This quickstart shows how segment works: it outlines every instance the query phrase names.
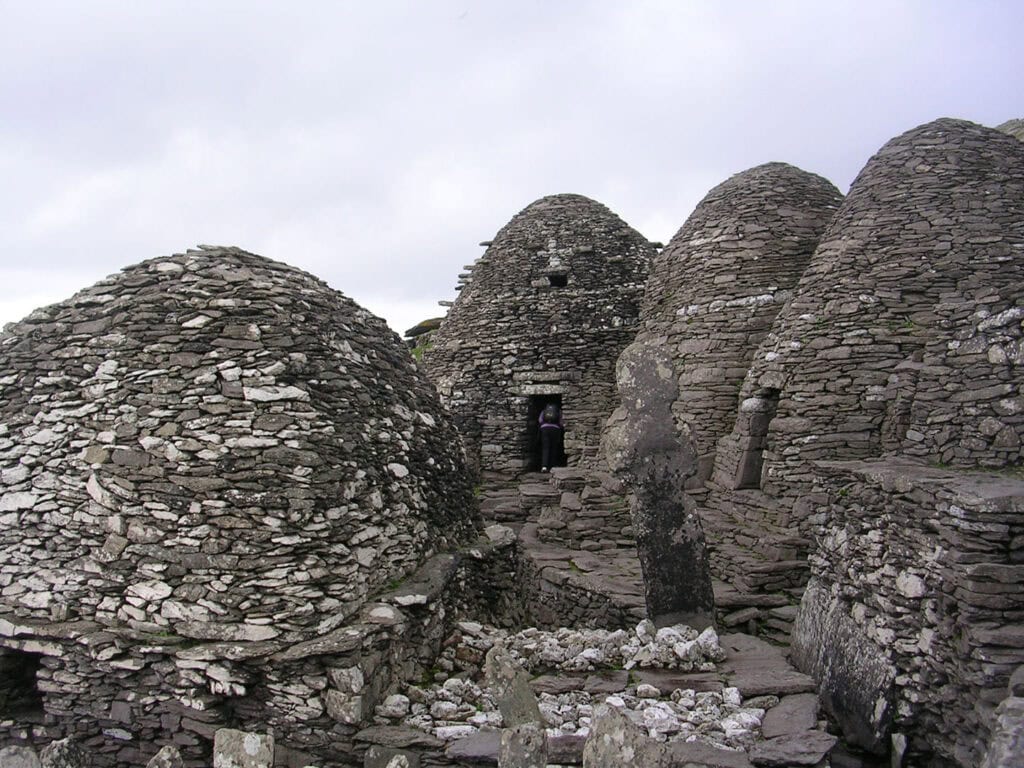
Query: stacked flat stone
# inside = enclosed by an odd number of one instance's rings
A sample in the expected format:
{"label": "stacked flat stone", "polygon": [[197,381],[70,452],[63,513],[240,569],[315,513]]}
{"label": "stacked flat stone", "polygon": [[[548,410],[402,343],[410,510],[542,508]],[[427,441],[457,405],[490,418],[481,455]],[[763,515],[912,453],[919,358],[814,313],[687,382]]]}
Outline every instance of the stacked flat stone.
{"label": "stacked flat stone", "polygon": [[[453,426],[444,418],[434,388],[418,373],[408,352],[383,322],[307,273],[236,249],[207,248],[143,262],[4,329],[0,346],[0,644],[14,653],[14,666],[42,656],[39,683],[47,712],[80,723],[107,721],[112,741],[155,740],[162,727],[160,711],[134,730],[123,724],[170,694],[197,719],[213,706],[209,695],[241,695],[259,679],[234,662],[321,637],[358,615],[370,594],[408,575],[433,552],[476,540],[477,526],[471,483]],[[282,682],[261,684],[260,702],[291,701]],[[200,649],[174,658],[182,642]],[[126,744],[94,747],[117,754]],[[178,727],[182,714],[163,712]],[[172,692],[150,693],[164,683]]]}
{"label": "stacked flat stone", "polygon": [[996,129],[1013,136],[1018,139],[1024,141],[1024,119],[1016,118],[1007,121],[997,126]]}
{"label": "stacked flat stone", "polygon": [[676,420],[694,442],[701,464],[699,479],[704,480],[710,474],[717,440],[730,431],[736,418],[737,393],[755,352],[806,267],[824,229],[843,198],[834,186],[821,177],[778,162],[758,166],[730,178],[710,191],[653,263],[641,313],[644,331],[671,347],[679,378],[679,397],[673,408]]}
{"label": "stacked flat stone", "polygon": [[[943,119],[913,129],[887,143],[864,168],[827,229],[793,296],[757,353],[741,390],[739,415],[732,433],[719,443],[709,507],[728,511],[733,530],[744,531],[767,558],[803,562],[816,506],[814,461],[902,453],[959,466],[1008,466],[1020,463],[1024,420],[1019,377],[1024,267],[1024,145],[1003,133],[966,122]],[[759,483],[744,476],[752,454],[762,452],[764,464]]]}
{"label": "stacked flat stone", "polygon": [[570,470],[558,470],[551,482],[559,493],[548,503],[543,504],[537,516],[537,535],[541,541],[583,551],[603,552],[632,546],[635,542],[626,490],[621,482],[608,472],[595,471],[577,472]]}
{"label": "stacked flat stone", "polygon": [[461,430],[473,466],[509,477],[527,466],[530,396],[561,396],[567,426],[566,447],[573,463],[596,456],[601,427],[615,406],[614,363],[619,353],[635,334],[640,301],[653,246],[603,205],[580,195],[563,194],[542,198],[527,207],[502,228],[465,278],[459,295],[440,328],[432,334],[430,347],[423,354],[424,365]]}
{"label": "stacked flat stone", "polygon": [[407,574],[431,550],[461,541],[474,532],[471,493],[454,434],[441,417],[436,397],[386,324],[302,271],[233,249],[210,249],[144,262],[9,327],[0,342],[0,379],[4,395],[0,438],[3,608],[20,617],[84,618],[204,639],[259,640],[290,632],[315,633],[320,615],[350,613],[372,590]]}
{"label": "stacked flat stone", "polygon": [[812,577],[802,602],[793,639],[793,661],[818,679],[823,703],[835,715],[851,743],[884,754],[896,734],[907,738],[913,764],[979,765],[995,726],[994,711],[1006,695],[1007,683],[1024,659],[1024,482],[1018,477],[928,467],[906,460],[832,462],[818,467],[831,493],[827,521],[820,531],[819,546],[811,557]]}

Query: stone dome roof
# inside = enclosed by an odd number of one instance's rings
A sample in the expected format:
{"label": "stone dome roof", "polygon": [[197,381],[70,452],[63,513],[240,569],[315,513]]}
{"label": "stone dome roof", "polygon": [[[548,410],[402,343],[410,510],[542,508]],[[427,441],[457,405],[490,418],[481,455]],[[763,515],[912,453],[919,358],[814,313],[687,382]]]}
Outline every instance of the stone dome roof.
{"label": "stone dome roof", "polygon": [[698,477],[703,481],[710,473],[716,441],[730,430],[735,419],[736,394],[755,352],[807,266],[824,229],[842,201],[842,194],[826,179],[782,162],[763,164],[730,177],[709,192],[653,263],[640,317],[646,329],[658,337],[664,337],[674,350],[680,396],[673,408],[679,422],[684,423],[701,456]]}
{"label": "stone dome roof", "polygon": [[997,126],[996,129],[1012,136],[1024,142],[1024,119],[1016,118],[1007,121]]}
{"label": "stone dome roof", "polygon": [[[601,289],[618,281],[631,282],[644,270],[652,250],[647,240],[601,203],[577,194],[557,194],[541,198],[524,208],[499,231],[484,254],[473,267],[471,279],[463,293],[474,296],[482,293],[504,295],[530,289],[535,280],[545,281],[550,274],[566,274],[572,286],[584,290]],[[462,309],[458,300],[449,315],[458,314]]]}
{"label": "stone dome roof", "polygon": [[655,248],[604,205],[581,195],[561,194],[540,198],[517,214],[500,230],[463,279],[460,294],[423,355],[424,364],[465,435],[472,461],[481,445],[487,444],[492,468],[514,468],[521,455],[519,427],[527,418],[523,398],[559,394],[573,421],[572,439],[590,445],[613,408],[614,360],[634,333],[648,265]]}
{"label": "stone dome roof", "polygon": [[0,345],[0,611],[33,618],[78,618],[207,640],[256,640],[314,635],[340,623],[375,590],[407,574],[432,551],[467,539],[475,530],[472,491],[454,429],[443,419],[434,390],[417,372],[408,351],[382,321],[305,272],[237,249],[206,248],[143,262],[5,328]]}
{"label": "stone dome roof", "polygon": [[893,451],[963,466],[1001,466],[1020,462],[1024,415],[1019,398],[1024,280],[1024,144],[1001,132],[960,120],[942,119],[915,128],[887,142],[861,171],[823,236],[790,304],[780,314],[769,341],[759,351],[741,397],[751,397],[762,388],[781,390],[777,418],[780,429],[768,438],[776,456],[786,458],[769,473],[779,483],[798,472],[797,465],[808,460],[869,457]]}
{"label": "stone dome roof", "polygon": [[652,321],[673,322],[680,308],[727,297],[758,296],[773,288],[793,288],[810,259],[821,234],[843,197],[827,179],[782,162],[771,162],[737,173],[708,192],[673,238],[654,261],[641,315],[646,325]]}

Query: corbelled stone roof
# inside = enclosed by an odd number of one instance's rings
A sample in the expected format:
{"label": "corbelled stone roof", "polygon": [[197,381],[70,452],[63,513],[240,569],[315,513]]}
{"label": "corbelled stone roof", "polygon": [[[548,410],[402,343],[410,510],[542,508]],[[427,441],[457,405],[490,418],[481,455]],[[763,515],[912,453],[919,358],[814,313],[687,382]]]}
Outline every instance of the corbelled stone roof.
{"label": "corbelled stone roof", "polygon": [[843,197],[828,180],[782,162],[764,164],[730,177],[707,194],[674,237],[653,262],[641,314],[644,327],[673,346],[681,394],[676,406],[678,419],[686,423],[700,453],[709,458],[718,439],[730,429],[735,418],[736,393],[757,348],[809,262],[820,237]]}
{"label": "corbelled stone roof", "polygon": [[752,388],[782,385],[778,415],[806,423],[783,442],[813,433],[816,439],[787,451],[788,461],[804,458],[864,457],[890,450],[908,451],[948,463],[1002,465],[1020,461],[1020,445],[1001,432],[1021,433],[1024,423],[1014,407],[1009,413],[1000,401],[1018,396],[1015,368],[1021,335],[1020,310],[1024,286],[1024,145],[999,131],[959,120],[941,119],[911,130],[885,144],[862,170],[821,241],[793,299],[773,331],[774,342],[762,346],[748,383]]}
{"label": "corbelled stone roof", "polygon": [[601,426],[614,406],[614,360],[635,332],[641,295],[653,246],[606,207],[580,195],[562,194],[541,198],[524,209],[502,228],[464,277],[460,294],[424,354],[425,367],[463,430],[472,459],[479,460],[480,446],[489,445],[484,464],[499,470],[516,469],[522,458],[523,427],[526,417],[522,399],[539,392],[559,393],[572,423],[571,439],[596,445]]}
{"label": "corbelled stone roof", "polygon": [[[808,536],[816,506],[808,495],[814,475],[813,461],[900,455],[962,467],[996,467],[1020,465],[1024,432],[1024,402],[1021,398],[1019,368],[1024,361],[1024,144],[999,131],[959,120],[941,119],[912,129],[884,145],[862,170],[824,234],[800,282],[755,357],[741,390],[738,418],[732,433],[719,443],[714,478],[720,488],[748,487],[739,474],[749,453],[765,453],[759,493],[734,500],[736,515],[789,529],[792,536]],[[707,505],[722,507],[722,498],[713,492]]]}
{"label": "corbelled stone roof", "polygon": [[253,640],[314,634],[342,621],[374,590],[408,573],[431,551],[465,539],[474,531],[473,498],[454,430],[442,417],[434,390],[418,373],[406,349],[381,320],[303,271],[237,249],[207,248],[143,262],[7,327],[0,340],[0,611],[24,617],[78,618],[205,639]]}
{"label": "corbelled stone roof", "polygon": [[1016,118],[1007,121],[997,126],[996,129],[1012,136],[1024,142],[1024,119]]}
{"label": "corbelled stone roof", "polygon": [[[652,265],[650,283],[644,298],[643,319],[648,326],[651,322],[672,322],[691,305],[761,295],[768,291],[792,288],[808,263],[825,226],[842,200],[842,196],[828,180],[785,163],[771,162],[736,174],[709,191]],[[700,314],[699,307],[688,314]]]}

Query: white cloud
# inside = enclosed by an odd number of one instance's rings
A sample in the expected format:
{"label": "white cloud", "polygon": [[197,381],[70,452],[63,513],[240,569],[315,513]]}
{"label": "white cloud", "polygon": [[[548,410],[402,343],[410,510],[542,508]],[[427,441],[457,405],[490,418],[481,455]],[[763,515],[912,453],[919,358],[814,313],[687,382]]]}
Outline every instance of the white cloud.
{"label": "white cloud", "polygon": [[377,4],[312,2],[289,6],[228,0],[214,4],[112,1],[101,4],[66,2],[10,5],[0,32],[0,100],[6,107],[0,133],[0,311],[0,322],[23,315],[26,302],[52,300],[55,275],[60,277],[60,297],[128,264],[205,242],[231,244],[300,266],[387,317],[398,332],[439,311],[436,301],[453,297],[458,272],[481,253],[478,245],[535,198],[558,192],[580,192],[606,204],[650,238],[668,241],[706,191],[732,174],[770,160],[783,160],[828,177],[843,190],[881,143],[918,123],[948,114],[993,124],[1020,114],[1017,42],[1024,5],[918,0],[837,4],[806,1],[681,3],[674,0],[509,4],[398,0]]}

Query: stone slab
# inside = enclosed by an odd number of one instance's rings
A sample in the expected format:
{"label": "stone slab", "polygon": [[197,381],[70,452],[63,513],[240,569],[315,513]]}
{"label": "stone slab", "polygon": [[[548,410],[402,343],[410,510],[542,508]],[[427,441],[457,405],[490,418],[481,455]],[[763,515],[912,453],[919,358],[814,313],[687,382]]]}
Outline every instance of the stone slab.
{"label": "stone slab", "polygon": [[273,736],[247,732],[222,727],[215,732],[213,762],[214,768],[272,768],[274,760],[274,741]]}
{"label": "stone slab", "polygon": [[576,691],[584,688],[585,679],[581,677],[569,675],[545,674],[531,680],[530,683],[531,688],[537,693],[545,693],[557,695],[571,691]]}
{"label": "stone slab", "polygon": [[817,695],[812,693],[804,693],[786,696],[780,700],[779,704],[767,711],[762,723],[762,737],[771,738],[799,733],[804,731],[814,729],[817,725],[820,702]]}
{"label": "stone slab", "polygon": [[356,733],[354,737],[356,741],[366,742],[399,749],[416,747],[431,749],[438,749],[444,747],[444,742],[429,734],[419,729],[407,726],[372,726]]}
{"label": "stone slab", "polygon": [[752,764],[748,758],[746,752],[719,749],[711,745],[697,741],[693,742],[673,742],[668,745],[673,762],[673,766],[699,766],[703,768],[752,768]]}
{"label": "stone slab", "polygon": [[633,678],[636,683],[652,685],[659,689],[662,695],[668,695],[677,689],[691,689],[698,692],[721,691],[724,686],[720,675],[716,673],[683,673],[670,670],[651,669],[651,670],[633,670]]}
{"label": "stone slab", "polygon": [[763,766],[767,768],[795,768],[799,766],[817,766],[827,755],[837,741],[836,737],[819,730],[813,730],[800,733],[763,740],[755,743],[750,750],[749,755],[751,762],[756,766]]}
{"label": "stone slab", "polygon": [[497,765],[501,742],[501,731],[496,731],[481,730],[474,735],[450,742],[444,753],[450,758],[455,761],[471,765]]}

